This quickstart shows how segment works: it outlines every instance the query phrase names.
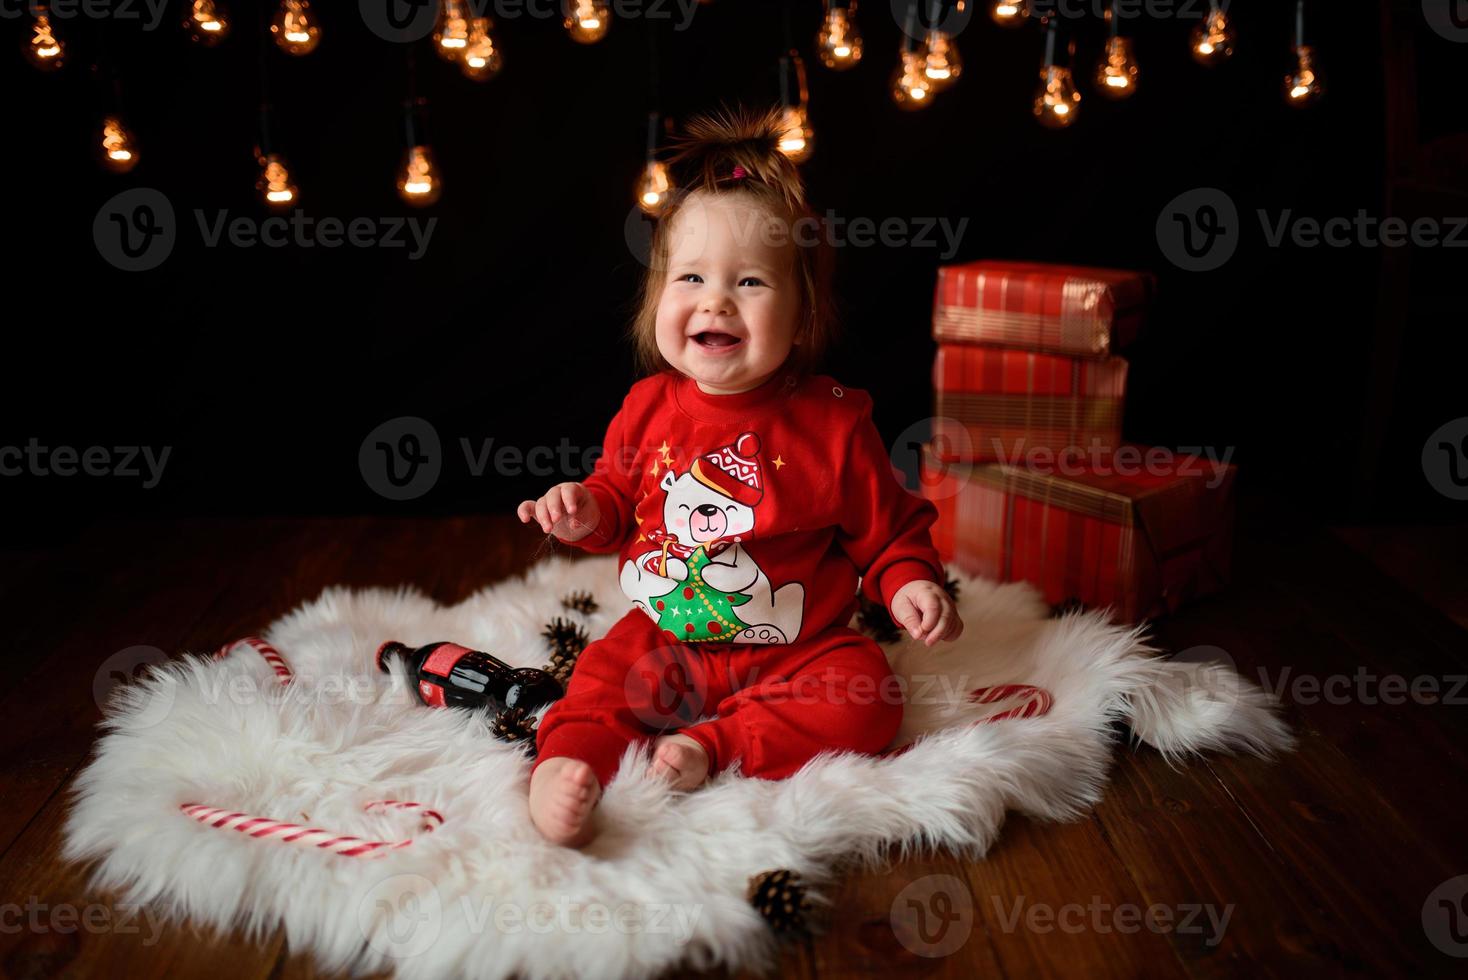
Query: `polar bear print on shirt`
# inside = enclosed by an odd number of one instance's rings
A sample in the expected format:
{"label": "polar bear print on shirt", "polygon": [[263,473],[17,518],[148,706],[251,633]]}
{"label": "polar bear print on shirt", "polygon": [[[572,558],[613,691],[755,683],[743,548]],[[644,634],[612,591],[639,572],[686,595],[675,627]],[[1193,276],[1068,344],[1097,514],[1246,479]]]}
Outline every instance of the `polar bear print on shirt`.
{"label": "polar bear print on shirt", "polygon": [[697,457],[685,473],[665,472],[659,487],[665,492],[662,527],[646,535],[654,546],[624,563],[620,576],[622,590],[672,638],[682,642],[793,643],[799,635],[803,614],[805,587],[796,581],[775,588],[743,542],[756,525],[756,509],[763,496],[758,435],[745,431],[733,443]]}

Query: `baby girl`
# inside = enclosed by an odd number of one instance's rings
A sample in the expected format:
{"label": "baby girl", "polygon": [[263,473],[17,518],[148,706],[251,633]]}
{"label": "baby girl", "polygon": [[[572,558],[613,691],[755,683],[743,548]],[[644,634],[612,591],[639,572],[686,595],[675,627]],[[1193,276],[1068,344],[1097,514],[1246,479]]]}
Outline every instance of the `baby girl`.
{"label": "baby girl", "polygon": [[736,763],[743,775],[780,780],[823,752],[877,753],[892,741],[902,718],[902,693],[878,644],[847,626],[862,594],[883,604],[913,638],[929,644],[958,637],[962,628],[929,533],[936,510],[899,484],[872,418],[869,395],[811,371],[831,339],[830,245],[815,226],[797,169],[778,149],[779,112],[694,119],[670,164],[680,192],[658,220],[632,337],[647,376],[632,386],[607,430],[602,455],[585,483],[563,482],[518,507],[518,517],[590,552],[619,554],[621,587],[633,604],[629,612],[582,652],[565,693],[540,722],[530,788],[531,819],[547,840],[578,847],[592,839],[594,808],[628,745],[654,739],[652,770],[680,790],[691,790]]}

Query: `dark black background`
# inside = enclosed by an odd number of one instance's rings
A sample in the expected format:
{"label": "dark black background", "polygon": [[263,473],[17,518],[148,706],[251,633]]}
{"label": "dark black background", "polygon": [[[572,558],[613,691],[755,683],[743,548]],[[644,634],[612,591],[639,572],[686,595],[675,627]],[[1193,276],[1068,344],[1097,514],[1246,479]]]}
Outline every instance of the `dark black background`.
{"label": "dark black background", "polygon": [[[215,51],[191,46],[173,15],[155,32],[122,21],[101,27],[123,82],[127,118],[141,143],[142,163],[127,176],[103,173],[90,154],[103,94],[87,69],[99,49],[97,24],[60,20],[72,61],[57,75],[39,75],[19,57],[25,21],[2,20],[4,108],[8,307],[0,444],[172,446],[162,483],[149,491],[124,478],[5,477],[0,483],[12,531],[117,514],[443,513],[505,510],[559,478],[472,477],[457,442],[595,446],[633,376],[624,333],[642,268],[623,235],[653,99],[649,60],[655,30],[661,58],[655,106],[678,120],[723,102],[772,102],[784,31],[783,5],[767,0],[715,0],[677,32],[674,20],[620,19],[599,45],[575,45],[556,19],[500,18],[496,30],[507,64],[500,78],[478,86],[418,44],[419,90],[431,99],[431,138],[447,179],[441,203],[417,213],[394,196],[406,75],[403,48],[367,31],[354,3],[318,4],[325,38],[305,59],[265,50],[278,137],[311,217],[437,217],[427,256],[411,263],[401,249],[204,248],[192,211],[263,217],[253,191],[261,41],[252,5],[234,0],[235,34]],[[1409,313],[1393,401],[1367,418],[1367,385],[1377,332],[1381,249],[1266,247],[1255,210],[1323,218],[1383,213],[1384,166],[1382,40],[1375,3],[1316,5],[1308,26],[1331,89],[1324,103],[1304,113],[1285,106],[1280,89],[1290,58],[1293,3],[1236,3],[1239,49],[1229,64],[1209,71],[1188,56],[1189,18],[1130,21],[1144,74],[1133,101],[1105,104],[1088,82],[1105,28],[1096,16],[1070,22],[1085,101],[1070,131],[1043,130],[1029,113],[1044,41],[1037,24],[1007,32],[981,9],[959,38],[965,77],[924,113],[902,113],[887,94],[901,34],[886,2],[860,5],[867,56],[853,72],[830,73],[813,56],[821,3],[789,4],[793,35],[808,61],[815,154],[803,168],[815,206],[850,217],[969,219],[955,261],[997,256],[1154,270],[1161,286],[1147,337],[1132,349],[1125,436],[1145,444],[1233,447],[1250,491],[1276,491],[1307,502],[1322,520],[1452,519],[1453,507],[1424,482],[1419,457],[1428,433],[1464,412],[1465,251],[1415,250]],[[888,439],[931,412],[929,319],[938,249],[842,247],[838,261],[845,336],[827,372],[876,396],[878,424]],[[403,414],[429,419],[445,444],[444,476],[427,496],[399,504],[373,494],[358,471],[358,447],[374,425]],[[158,270],[129,274],[111,268],[94,249],[91,221],[108,197],[133,186],[163,190],[180,218],[179,245]],[[1236,256],[1212,273],[1180,272],[1160,253],[1153,226],[1167,201],[1197,186],[1226,190],[1244,218]],[[1464,129],[1459,81],[1468,49],[1417,25],[1424,137]],[[1374,420],[1387,426],[1374,500],[1362,497],[1361,432]]]}

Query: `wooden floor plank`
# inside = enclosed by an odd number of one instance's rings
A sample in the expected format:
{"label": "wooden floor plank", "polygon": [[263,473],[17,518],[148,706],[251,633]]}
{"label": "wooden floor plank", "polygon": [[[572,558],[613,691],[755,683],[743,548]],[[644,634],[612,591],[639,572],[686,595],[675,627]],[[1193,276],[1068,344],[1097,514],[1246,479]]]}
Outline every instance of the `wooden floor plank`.
{"label": "wooden floor plank", "polygon": [[[1373,705],[1300,703],[1288,710],[1302,737],[1300,752],[1271,762],[1220,757],[1174,770],[1146,747],[1120,757],[1108,795],[1089,820],[1055,826],[1012,817],[986,860],[970,864],[947,856],[918,857],[840,879],[824,934],[783,944],[777,973],[805,977],[908,976],[1257,976],[1442,974],[1461,964],[1430,946],[1418,919],[1428,892],[1444,878],[1468,869],[1468,836],[1458,833],[1463,786],[1468,783],[1468,713],[1444,704]],[[203,652],[262,627],[329,585],[415,585],[441,604],[452,604],[550,554],[578,555],[504,513],[431,519],[403,518],[148,521],[101,524],[51,556],[32,553],[0,572],[0,591],[37,614],[0,644],[22,681],[0,695],[0,793],[20,799],[0,862],[0,895],[113,919],[112,929],[66,933],[48,927],[0,937],[0,968],[12,975],[127,975],[323,978],[311,956],[291,954],[278,932],[261,944],[174,927],[152,938],[147,918],[133,912],[136,934],[115,926],[128,911],[86,889],[81,870],[56,863],[66,782],[84,761],[94,736],[91,678],[107,656],[133,643]],[[1288,523],[1245,528],[1236,551],[1236,585],[1157,624],[1158,642],[1172,651],[1210,644],[1225,649],[1246,675],[1278,681],[1281,668],[1321,676],[1362,665],[1371,671],[1442,675],[1468,667],[1462,630],[1345,546]],[[972,926],[957,949],[942,957],[894,911],[917,900],[939,944],[946,905],[932,901],[936,876],[957,880]],[[1114,909],[1169,908],[1172,925],[1122,932]],[[1178,922],[1191,906],[1233,909],[1217,943],[1203,914],[1184,932]],[[1050,914],[1085,917],[1082,928],[1064,929]]]}
{"label": "wooden floor plank", "polygon": [[985,929],[1004,976],[1029,976],[1118,978],[1187,976],[1180,959],[1169,943],[1160,920],[1149,927],[1145,916],[1148,903],[1126,867],[1108,845],[1097,822],[1092,819],[1056,824],[1011,815],[996,846],[985,859],[966,867]]}
{"label": "wooden floor plank", "polygon": [[[226,585],[220,576],[208,574],[202,559],[183,548],[186,536],[181,529],[135,527],[111,530],[99,546],[108,550],[82,566],[65,561],[64,568],[85,567],[97,573],[90,594],[80,593],[52,638],[31,637],[32,649],[19,652],[20,681],[0,695],[0,757],[12,761],[0,770],[0,797],[8,802],[0,811],[0,857],[7,853],[20,833],[74,770],[92,742],[101,713],[95,698],[106,690],[108,672],[137,673],[153,654],[157,660],[179,645],[190,622],[221,596]],[[162,561],[178,561],[182,579],[176,587],[160,588],[158,582],[166,573],[151,564],[163,556]]]}
{"label": "wooden floor plank", "polygon": [[[1394,818],[1413,828],[1412,845],[1468,868],[1468,840],[1454,828],[1461,822],[1461,787],[1468,786],[1468,756],[1462,743],[1468,734],[1468,713],[1459,706],[1437,703],[1381,703],[1379,679],[1392,674],[1449,678],[1454,670],[1429,652],[1434,641],[1403,628],[1404,646],[1397,649],[1378,630],[1345,611],[1371,602],[1364,594],[1381,584],[1373,574],[1323,590],[1302,580],[1320,574],[1316,566],[1282,555],[1274,548],[1245,543],[1248,577],[1225,597],[1155,626],[1157,640],[1173,651],[1211,645],[1227,652],[1244,676],[1280,692],[1294,722],[1320,733],[1350,767],[1357,792],[1392,810]],[[1326,696],[1324,685],[1346,697]]]}
{"label": "wooden floor plank", "polygon": [[[334,522],[283,522],[270,528],[220,528],[214,537],[205,535],[183,541],[178,551],[159,551],[156,581],[190,578],[210,579],[206,573],[216,566],[235,570],[223,578],[219,599],[198,611],[179,606],[185,625],[175,640],[163,640],[164,632],[152,632],[168,650],[213,650],[223,639],[253,632],[294,605],[303,593],[317,591],[343,574],[354,540],[368,531],[364,520]],[[200,942],[191,928],[168,928],[156,936],[112,930],[86,934],[70,953],[69,969],[82,976],[122,970],[125,975],[177,975],[268,976],[278,957],[279,935],[257,944],[238,936],[218,936],[211,942]],[[56,901],[120,908],[119,898],[87,887],[84,868],[59,861],[60,833],[67,805],[63,794],[57,792],[0,863],[0,893],[55,897]],[[77,718],[55,718],[35,734],[47,739],[50,765],[74,771],[89,751],[92,719],[76,711]],[[150,624],[167,618],[149,597],[130,612],[125,629],[163,630]],[[0,958],[25,955],[25,946],[45,939],[25,932],[13,937],[0,936]],[[187,590],[158,590],[157,601],[178,603]],[[68,680],[84,667],[64,671]],[[6,940],[18,940],[10,950]]]}
{"label": "wooden floor plank", "polygon": [[[1390,973],[1407,947],[1393,938],[1356,929],[1356,922],[1340,918],[1319,897],[1301,886],[1287,866],[1291,859],[1267,846],[1238,804],[1202,768],[1174,769],[1154,753],[1142,749],[1131,764],[1117,767],[1106,799],[1095,811],[1109,844],[1136,880],[1147,902],[1175,909],[1175,927],[1167,934],[1191,975],[1200,977],[1249,976],[1300,977],[1379,969]],[[1251,758],[1237,763],[1247,778],[1262,778],[1272,764]]]}
{"label": "wooden floor plank", "polygon": [[817,977],[940,977],[1002,976],[995,950],[976,913],[974,897],[963,863],[949,855],[914,856],[892,864],[891,868],[851,871],[830,891],[831,905],[825,932],[813,939],[811,964]]}

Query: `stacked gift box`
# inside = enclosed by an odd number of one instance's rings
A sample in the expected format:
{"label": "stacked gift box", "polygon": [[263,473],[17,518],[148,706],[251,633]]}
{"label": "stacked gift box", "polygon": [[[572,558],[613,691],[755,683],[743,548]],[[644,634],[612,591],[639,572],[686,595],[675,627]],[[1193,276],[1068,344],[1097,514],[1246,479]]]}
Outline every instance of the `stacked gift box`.
{"label": "stacked gift box", "polygon": [[986,260],[939,269],[932,330],[939,346],[934,365],[935,427],[923,458],[922,486],[940,511],[933,535],[944,560],[972,573],[1004,581],[1029,581],[1053,604],[1108,608],[1118,622],[1134,622],[1164,614],[1189,598],[1216,590],[1227,582],[1233,511],[1233,467],[1122,442],[1121,424],[1128,364],[1119,354],[1141,329],[1155,282],[1149,274],[1120,270]]}

